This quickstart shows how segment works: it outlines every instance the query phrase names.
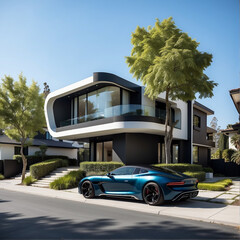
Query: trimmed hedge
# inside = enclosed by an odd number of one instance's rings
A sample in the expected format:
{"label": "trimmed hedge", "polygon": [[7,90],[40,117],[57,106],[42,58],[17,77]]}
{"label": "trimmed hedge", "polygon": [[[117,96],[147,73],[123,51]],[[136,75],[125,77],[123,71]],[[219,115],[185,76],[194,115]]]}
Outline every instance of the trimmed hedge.
{"label": "trimmed hedge", "polygon": [[193,164],[187,164],[182,163],[178,164],[153,164],[153,166],[159,167],[163,167],[179,172],[183,173],[184,172],[196,172],[203,171],[203,169],[201,165]]}
{"label": "trimmed hedge", "polygon": [[204,167],[203,170],[205,173],[213,173],[213,169],[209,167]]}
{"label": "trimmed hedge", "polygon": [[30,185],[36,181],[38,181],[31,176],[29,176],[27,177],[23,180],[23,185],[29,186]]}
{"label": "trimmed hedge", "polygon": [[186,171],[188,172],[183,172],[183,174],[196,178],[197,178],[199,182],[201,182],[205,180],[205,172],[203,171],[194,172]]}
{"label": "trimmed hedge", "polygon": [[56,168],[68,166],[68,162],[66,160],[60,159],[52,159],[50,160],[49,160],[35,164],[31,165],[30,168],[30,173],[33,178],[38,179],[42,177],[47,175],[49,173],[56,169]]}
{"label": "trimmed hedge", "polygon": [[80,169],[88,173],[89,172],[110,172],[119,167],[124,166],[124,164],[119,162],[81,162],[80,165]]}
{"label": "trimmed hedge", "polygon": [[[28,158],[27,159],[27,169],[30,169],[30,166],[37,163],[48,160],[53,159],[63,159],[70,161],[69,164],[69,166],[72,160],[68,160],[69,158],[67,156],[57,155],[50,155],[40,156],[32,155],[28,155],[24,157]],[[14,155],[13,158],[14,159],[18,161],[20,163],[22,163],[22,159],[21,155]]]}
{"label": "trimmed hedge", "polygon": [[109,172],[104,171],[100,172],[101,171],[97,172],[91,171],[89,172],[88,173],[87,171],[86,176],[103,176],[107,174]]}
{"label": "trimmed hedge", "polygon": [[59,190],[72,188],[77,187],[80,180],[85,177],[85,172],[81,170],[76,170],[78,171],[72,171],[67,174],[64,176],[57,179],[51,183],[50,184],[50,188],[53,189]]}
{"label": "trimmed hedge", "polygon": [[232,180],[230,179],[223,179],[225,180],[216,181],[218,182],[208,183],[199,183],[198,185],[198,189],[202,190],[219,191],[224,191],[226,187],[232,184]]}

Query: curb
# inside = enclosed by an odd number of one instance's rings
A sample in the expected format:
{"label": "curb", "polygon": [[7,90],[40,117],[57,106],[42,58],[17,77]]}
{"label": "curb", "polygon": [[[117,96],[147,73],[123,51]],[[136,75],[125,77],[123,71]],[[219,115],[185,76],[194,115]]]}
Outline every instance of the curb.
{"label": "curb", "polygon": [[[181,218],[198,221],[224,225],[240,228],[240,223],[223,221],[221,220],[214,219],[214,216],[218,214],[228,207],[228,205],[225,206],[217,212],[206,218],[186,215],[173,212],[174,208],[178,211],[178,206],[162,206],[158,207],[146,205],[143,206],[141,202],[138,203],[130,201],[126,203],[127,202],[113,200],[109,198],[105,199],[85,199],[79,194],[75,192],[71,192],[66,190],[59,191],[59,190],[48,189],[35,187],[24,186],[20,185],[18,186],[10,184],[6,186],[0,186],[0,189],[3,189],[11,191],[15,191],[35,195],[60,199],[75,201],[82,203],[98,205],[117,208],[128,210],[154,214],[158,215],[174,217]],[[196,200],[192,200],[192,203],[201,202]],[[238,206],[232,206],[237,210]],[[240,213],[240,206],[239,211]],[[212,204],[214,203],[209,203]],[[233,211],[236,212],[238,211]]]}

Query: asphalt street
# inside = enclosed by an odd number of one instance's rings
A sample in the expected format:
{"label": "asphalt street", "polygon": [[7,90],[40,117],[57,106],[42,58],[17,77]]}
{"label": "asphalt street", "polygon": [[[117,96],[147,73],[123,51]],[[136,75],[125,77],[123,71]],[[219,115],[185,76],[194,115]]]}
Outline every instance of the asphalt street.
{"label": "asphalt street", "polygon": [[135,211],[130,211],[116,208],[101,206],[54,198],[50,198],[23,193],[5,190],[0,189],[0,239],[240,239],[239,229],[221,225],[183,219],[143,213]]}

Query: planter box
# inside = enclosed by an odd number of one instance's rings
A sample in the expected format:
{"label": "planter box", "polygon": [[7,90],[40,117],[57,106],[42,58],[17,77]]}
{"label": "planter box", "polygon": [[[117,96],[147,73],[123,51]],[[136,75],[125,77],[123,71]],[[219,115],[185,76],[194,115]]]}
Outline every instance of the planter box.
{"label": "planter box", "polygon": [[205,173],[206,180],[207,179],[212,179],[213,177],[213,173],[211,172],[207,172],[209,173]]}

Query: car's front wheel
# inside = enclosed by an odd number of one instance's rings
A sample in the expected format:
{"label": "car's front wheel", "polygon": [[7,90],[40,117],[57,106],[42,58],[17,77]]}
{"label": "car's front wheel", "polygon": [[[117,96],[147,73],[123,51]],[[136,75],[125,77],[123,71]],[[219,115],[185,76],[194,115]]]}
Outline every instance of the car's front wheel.
{"label": "car's front wheel", "polygon": [[89,181],[85,181],[82,183],[81,190],[82,193],[85,198],[93,198],[95,196],[94,189],[94,188],[91,182]]}
{"label": "car's front wheel", "polygon": [[143,189],[143,199],[147,204],[152,205],[154,206],[163,204],[164,200],[162,192],[159,186],[154,182],[150,182],[146,184]]}

